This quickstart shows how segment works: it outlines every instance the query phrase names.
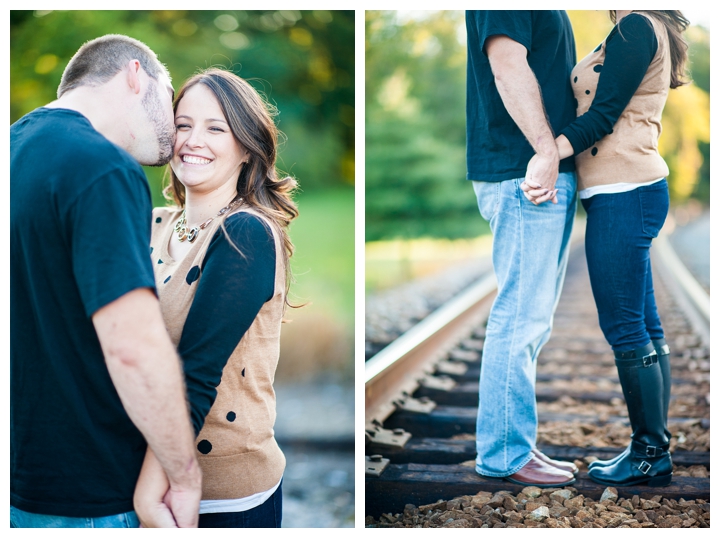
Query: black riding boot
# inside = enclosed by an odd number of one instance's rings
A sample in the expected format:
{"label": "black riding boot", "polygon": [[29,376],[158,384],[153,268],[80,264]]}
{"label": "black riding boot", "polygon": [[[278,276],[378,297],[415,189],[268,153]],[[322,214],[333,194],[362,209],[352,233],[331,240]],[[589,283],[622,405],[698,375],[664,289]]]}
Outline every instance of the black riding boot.
{"label": "black riding boot", "polygon": [[665,434],[669,442],[671,438],[671,434],[668,429],[667,425],[668,419],[668,413],[671,389],[670,351],[665,338],[651,341],[658,356],[658,362],[662,374],[663,382],[663,411]]}
{"label": "black riding boot", "polygon": [[[667,421],[669,404],[671,387],[671,376],[669,355],[670,355],[669,347],[667,346],[665,338],[652,340],[652,344],[657,354],[663,381],[663,411],[665,434],[669,442],[671,435],[667,427]],[[624,452],[608,460],[597,460],[589,464],[588,468],[591,469],[612,465],[625,456],[630,449],[629,445]],[[632,433],[636,432],[636,426],[631,422]]]}
{"label": "black riding boot", "polygon": [[613,464],[600,467],[593,467],[588,474],[591,479],[600,484],[612,486],[628,486],[647,482],[650,487],[660,487],[668,485],[672,478],[672,463],[669,451],[669,439],[665,432],[665,401],[663,376],[653,344],[627,352],[615,352],[616,364],[633,431],[631,445]]}

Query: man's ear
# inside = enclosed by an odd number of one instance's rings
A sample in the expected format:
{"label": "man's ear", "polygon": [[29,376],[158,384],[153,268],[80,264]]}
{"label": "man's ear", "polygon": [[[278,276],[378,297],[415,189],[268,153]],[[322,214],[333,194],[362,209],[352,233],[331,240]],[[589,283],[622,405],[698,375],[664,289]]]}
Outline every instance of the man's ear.
{"label": "man's ear", "polygon": [[127,81],[128,85],[132,90],[135,94],[139,94],[141,90],[140,71],[141,73],[142,68],[139,61],[133,58],[127,65]]}

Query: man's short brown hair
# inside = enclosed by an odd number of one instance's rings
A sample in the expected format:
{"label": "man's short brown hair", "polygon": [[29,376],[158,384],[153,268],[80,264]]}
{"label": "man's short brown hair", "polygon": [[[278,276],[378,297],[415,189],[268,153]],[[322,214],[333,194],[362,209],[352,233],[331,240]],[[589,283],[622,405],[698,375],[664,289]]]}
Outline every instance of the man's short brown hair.
{"label": "man's short brown hair", "polygon": [[156,54],[145,44],[133,38],[123,35],[109,34],[84,43],[74,55],[64,70],[57,92],[58,98],[68,91],[83,85],[96,86],[101,85],[113,78],[127,63],[134,59],[138,60],[141,66],[150,77],[157,81],[159,75],[163,73],[169,77],[167,69],[158,59]]}

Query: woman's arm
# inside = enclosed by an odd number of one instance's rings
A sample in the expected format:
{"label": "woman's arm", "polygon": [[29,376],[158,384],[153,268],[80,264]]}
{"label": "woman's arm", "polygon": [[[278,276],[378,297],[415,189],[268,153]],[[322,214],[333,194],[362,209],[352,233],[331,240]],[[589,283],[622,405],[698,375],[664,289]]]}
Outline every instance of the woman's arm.
{"label": "woman's arm", "polygon": [[151,449],[148,447],[141,471],[135,489],[133,501],[135,511],[140,521],[141,526],[147,528],[177,528],[177,524],[169,507],[166,503],[166,496],[170,485],[166,474]]}
{"label": "woman's arm", "polygon": [[574,154],[574,150],[571,144],[565,135],[561,134],[555,140],[560,158],[561,160],[568,157],[572,156]]}

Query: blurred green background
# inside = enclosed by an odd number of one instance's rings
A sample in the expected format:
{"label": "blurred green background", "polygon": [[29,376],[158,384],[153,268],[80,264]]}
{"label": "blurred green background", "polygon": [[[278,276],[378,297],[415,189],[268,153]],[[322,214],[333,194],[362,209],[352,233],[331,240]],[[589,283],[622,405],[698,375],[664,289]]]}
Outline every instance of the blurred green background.
{"label": "blurred green background", "polygon": [[[421,250],[401,245],[414,238],[467,238],[489,233],[489,227],[479,215],[474,194],[466,179],[465,144],[466,34],[464,11],[365,11],[366,89],[366,293],[419,274],[397,269],[397,279],[388,277],[390,265],[409,266],[405,252]],[[673,204],[677,206],[690,200],[709,205],[710,155],[709,132],[709,98],[710,82],[709,29],[693,24],[684,35],[690,45],[688,70],[693,83],[670,92],[664,112],[660,151],[670,168],[669,181]],[[613,27],[606,11],[567,11],[574,29],[578,61],[590,53],[606,36]],[[477,256],[477,252],[468,249],[465,258]],[[442,245],[436,252],[446,252],[448,247]],[[455,252],[453,259],[464,256]]]}
{"label": "blurred green background", "polygon": [[[168,67],[177,91],[183,81],[200,69],[212,66],[226,67],[252,83],[280,112],[275,121],[285,136],[279,152],[278,167],[298,180],[300,189],[295,197],[301,216],[291,224],[290,234],[296,248],[291,264],[296,281],[291,287],[291,303],[308,305],[286,312],[278,379],[296,379],[329,370],[353,377],[354,305],[354,216],[355,18],[354,11],[259,11],[10,11],[11,124],[26,113],[55,99],[56,91],[65,65],[83,42],[108,33],[126,34],[147,44]],[[145,168],[155,205],[166,205],[162,195],[164,168]]]}

